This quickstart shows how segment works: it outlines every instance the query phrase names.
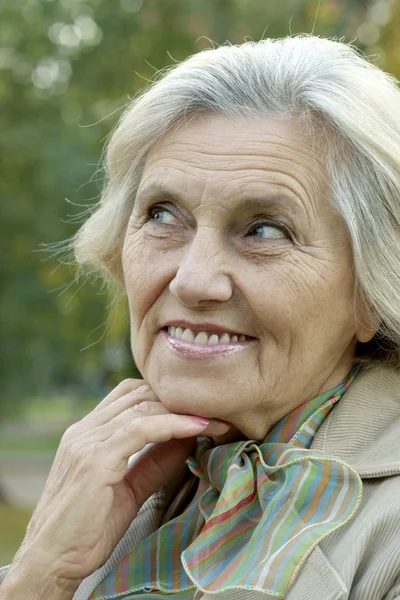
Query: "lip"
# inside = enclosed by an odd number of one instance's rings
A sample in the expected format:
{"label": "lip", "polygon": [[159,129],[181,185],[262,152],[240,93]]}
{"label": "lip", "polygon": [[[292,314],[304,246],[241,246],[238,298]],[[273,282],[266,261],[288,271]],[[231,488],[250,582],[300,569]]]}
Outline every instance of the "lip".
{"label": "lip", "polygon": [[204,359],[221,356],[229,356],[241,351],[254,344],[255,340],[254,338],[241,342],[237,342],[225,344],[205,345],[191,343],[180,340],[169,335],[168,331],[162,328],[161,332],[165,340],[168,347],[177,354],[185,358],[195,360],[200,359]]}
{"label": "lip", "polygon": [[233,330],[227,327],[222,327],[209,322],[196,323],[192,323],[188,321],[184,320],[170,320],[165,323],[161,329],[167,328],[169,326],[173,326],[190,329],[194,332],[198,332],[205,331],[211,334],[220,334],[227,333],[230,335],[247,335],[247,337],[252,337],[239,330]]}

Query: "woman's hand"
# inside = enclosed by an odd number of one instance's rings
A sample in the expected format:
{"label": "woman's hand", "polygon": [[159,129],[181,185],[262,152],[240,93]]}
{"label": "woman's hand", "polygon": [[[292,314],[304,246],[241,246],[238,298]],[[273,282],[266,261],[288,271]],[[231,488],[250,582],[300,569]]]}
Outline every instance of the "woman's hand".
{"label": "woman's hand", "polygon": [[[122,382],[89,414],[66,430],[62,438],[42,495],[30,521],[24,541],[13,562],[16,569],[34,557],[36,563],[40,562],[42,574],[48,572],[55,581],[71,582],[71,588],[77,589],[81,581],[105,563],[124,534],[143,503],[181,468],[193,449],[196,435],[219,435],[229,430],[229,424],[216,420],[203,425],[186,415],[173,414],[161,404],[150,387],[141,380],[130,379]],[[128,470],[128,458],[149,445],[146,449]]]}

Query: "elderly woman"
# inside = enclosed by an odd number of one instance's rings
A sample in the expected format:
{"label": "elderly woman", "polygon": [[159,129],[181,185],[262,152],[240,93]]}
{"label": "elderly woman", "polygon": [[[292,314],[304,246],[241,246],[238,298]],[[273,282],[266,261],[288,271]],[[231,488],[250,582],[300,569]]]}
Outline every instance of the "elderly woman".
{"label": "elderly woman", "polygon": [[76,258],[122,283],[130,308],[132,353],[144,380],[123,381],[88,416],[65,431],[41,498],[12,565],[3,568],[2,600],[211,599],[232,600],[392,600],[400,595],[400,94],[394,79],[367,62],[354,48],[336,41],[304,36],[222,47],[197,54],[171,70],[131,104],[111,138],[107,159],[109,182],[99,206],[75,239]]}

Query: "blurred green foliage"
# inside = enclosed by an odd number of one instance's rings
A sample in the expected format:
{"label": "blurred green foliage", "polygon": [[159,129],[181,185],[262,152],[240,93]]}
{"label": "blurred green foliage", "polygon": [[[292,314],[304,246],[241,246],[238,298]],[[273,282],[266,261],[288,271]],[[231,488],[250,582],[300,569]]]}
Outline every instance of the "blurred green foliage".
{"label": "blurred green foliage", "polygon": [[6,505],[0,503],[0,522],[2,526],[0,541],[0,565],[8,565],[17,551],[25,534],[27,526],[32,515],[32,511],[27,509],[23,509],[16,507]]}
{"label": "blurred green foliage", "polygon": [[35,395],[65,394],[77,398],[89,395],[97,397],[123,377],[136,374],[129,350],[129,331],[126,307],[123,303],[110,311],[111,298],[102,286],[74,281],[74,268],[40,251],[41,245],[66,239],[75,232],[86,208],[99,200],[104,175],[99,161],[104,143],[125,104],[160,69],[215,43],[242,43],[245,38],[278,37],[291,33],[310,32],[325,36],[345,36],[347,41],[354,40],[383,68],[394,73],[400,73],[400,19],[398,2],[388,0],[285,0],[113,0],[3,0],[0,4],[0,197],[1,201],[0,244],[2,260],[1,275],[0,415],[10,414],[23,409],[25,399]]}

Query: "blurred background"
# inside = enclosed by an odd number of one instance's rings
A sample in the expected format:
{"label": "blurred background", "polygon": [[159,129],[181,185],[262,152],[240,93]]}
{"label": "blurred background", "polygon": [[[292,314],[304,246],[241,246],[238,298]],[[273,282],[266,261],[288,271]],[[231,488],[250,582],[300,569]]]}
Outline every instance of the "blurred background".
{"label": "blurred background", "polygon": [[124,377],[139,377],[130,355],[127,310],[123,300],[116,304],[101,282],[76,281],[73,265],[60,261],[46,247],[74,235],[89,207],[98,201],[104,178],[101,162],[102,148],[128,100],[153,77],[156,71],[205,48],[228,41],[233,43],[312,31],[317,35],[343,37],[362,48],[378,66],[400,78],[400,0],[153,0],[0,0],[0,189],[1,209],[0,230],[1,268],[0,323],[0,565],[9,564],[18,548],[33,510],[39,498],[63,431],[85,415]]}

